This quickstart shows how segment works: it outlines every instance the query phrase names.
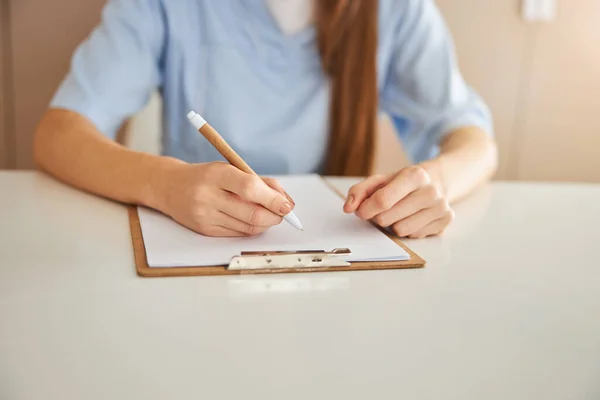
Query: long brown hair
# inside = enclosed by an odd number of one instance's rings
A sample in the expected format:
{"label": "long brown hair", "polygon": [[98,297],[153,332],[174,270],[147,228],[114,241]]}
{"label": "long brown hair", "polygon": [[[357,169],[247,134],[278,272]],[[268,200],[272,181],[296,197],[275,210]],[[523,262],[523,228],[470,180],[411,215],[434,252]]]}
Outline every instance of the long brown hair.
{"label": "long brown hair", "polygon": [[378,0],[316,0],[315,5],[315,15],[318,34],[318,46],[323,68],[330,80],[331,86],[329,138],[327,157],[324,172],[329,175],[348,176],[365,176],[371,173],[374,158],[378,102],[376,67],[378,6]]}

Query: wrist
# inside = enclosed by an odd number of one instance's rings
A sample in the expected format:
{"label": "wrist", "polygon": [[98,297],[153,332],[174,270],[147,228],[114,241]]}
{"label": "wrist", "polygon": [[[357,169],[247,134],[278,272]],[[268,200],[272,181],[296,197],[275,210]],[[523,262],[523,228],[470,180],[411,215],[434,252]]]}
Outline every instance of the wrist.
{"label": "wrist", "polygon": [[165,213],[168,207],[169,200],[173,193],[173,183],[177,181],[177,176],[180,172],[182,167],[189,165],[181,160],[168,157],[160,157],[149,167],[149,176],[147,189],[145,195],[145,204],[149,207]]}
{"label": "wrist", "polygon": [[444,196],[448,196],[448,191],[449,193],[447,182],[445,178],[445,167],[446,161],[444,155],[441,155],[437,157],[430,160],[425,161],[419,164],[428,174],[433,184],[437,186],[441,191]]}

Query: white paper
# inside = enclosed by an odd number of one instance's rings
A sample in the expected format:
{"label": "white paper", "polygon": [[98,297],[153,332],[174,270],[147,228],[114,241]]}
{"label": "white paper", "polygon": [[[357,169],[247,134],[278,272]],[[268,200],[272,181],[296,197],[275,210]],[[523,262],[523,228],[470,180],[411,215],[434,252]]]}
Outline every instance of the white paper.
{"label": "white paper", "polygon": [[277,177],[286,191],[294,200],[296,204],[294,212],[303,225],[304,231],[297,230],[285,221],[259,236],[238,238],[219,238],[203,236],[186,228],[164,215],[148,208],[139,207],[138,210],[148,263],[149,267],[168,267],[228,265],[232,257],[244,251],[274,251],[319,250],[330,251],[336,248],[349,248],[353,255],[343,258],[348,261],[403,260],[409,259],[409,255],[397,244],[370,223],[359,219],[354,214],[344,214],[343,209],[344,200],[336,193],[317,175],[302,175]]}

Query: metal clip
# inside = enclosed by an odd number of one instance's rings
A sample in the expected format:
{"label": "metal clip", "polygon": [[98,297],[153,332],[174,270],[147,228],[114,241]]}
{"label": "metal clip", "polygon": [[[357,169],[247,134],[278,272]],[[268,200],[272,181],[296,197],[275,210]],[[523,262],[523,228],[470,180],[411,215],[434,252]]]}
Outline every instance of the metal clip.
{"label": "metal clip", "polygon": [[339,248],[328,252],[321,250],[295,251],[268,251],[242,252],[240,256],[234,256],[230,262],[228,268],[230,270],[276,269],[324,268],[350,266],[350,263],[339,257],[348,256],[352,254],[350,250],[346,248]]}

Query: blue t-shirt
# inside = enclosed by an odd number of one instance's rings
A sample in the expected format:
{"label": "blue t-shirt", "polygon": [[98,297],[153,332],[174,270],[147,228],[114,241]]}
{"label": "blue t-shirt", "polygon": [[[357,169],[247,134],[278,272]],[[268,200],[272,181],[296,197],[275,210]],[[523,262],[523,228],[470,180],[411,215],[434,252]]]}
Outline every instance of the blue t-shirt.
{"label": "blue t-shirt", "polygon": [[[73,57],[70,71],[51,102],[51,106],[73,110],[89,118],[102,133],[113,139],[122,123],[145,106],[152,93],[158,89],[163,99],[162,153],[189,162],[207,162],[223,159],[188,122],[186,115],[191,109],[200,113],[259,174],[288,174],[321,172],[327,144],[330,87],[320,65],[316,41],[316,29],[312,25],[297,34],[287,35],[281,31],[264,0],[110,0],[104,8],[101,23],[77,49]],[[390,116],[395,123],[404,148],[414,163],[436,156],[440,139],[451,130],[464,125],[475,125],[492,135],[492,124],[489,110],[480,98],[464,81],[458,69],[451,36],[433,0],[379,0],[378,84],[380,111]]]}

